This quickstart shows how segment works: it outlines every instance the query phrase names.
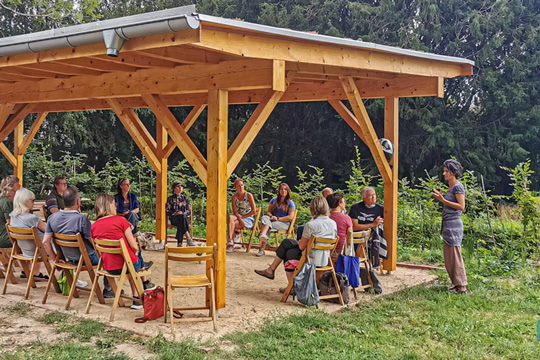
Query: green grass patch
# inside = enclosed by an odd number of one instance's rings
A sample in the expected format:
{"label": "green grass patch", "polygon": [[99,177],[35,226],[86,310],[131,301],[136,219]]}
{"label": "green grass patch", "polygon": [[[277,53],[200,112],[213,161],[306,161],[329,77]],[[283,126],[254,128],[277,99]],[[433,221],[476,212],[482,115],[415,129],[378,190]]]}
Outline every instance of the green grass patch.
{"label": "green grass patch", "polygon": [[47,313],[45,314],[40,318],[38,320],[43,323],[49,325],[63,323],[68,319],[68,315],[60,312],[50,312],[52,313]]}
{"label": "green grass patch", "polygon": [[20,301],[12,305],[7,306],[6,309],[11,313],[17,314],[23,316],[27,314],[30,310],[31,308],[29,304],[23,301]]}
{"label": "green grass patch", "polygon": [[85,360],[92,359],[115,360],[126,360],[130,358],[125,355],[121,354],[110,354],[110,351],[104,350],[90,346],[83,346],[78,344],[72,343],[56,344],[52,345],[43,343],[37,343],[22,347],[12,354],[2,354],[2,358],[8,360],[38,360],[42,359],[51,360]]}
{"label": "green grass patch", "polygon": [[148,342],[149,350],[157,355],[157,359],[165,360],[184,359],[196,360],[201,359],[207,359],[209,355],[201,349],[199,344],[192,340],[188,339],[181,342],[171,342],[165,339],[160,333],[159,335],[152,339]]}

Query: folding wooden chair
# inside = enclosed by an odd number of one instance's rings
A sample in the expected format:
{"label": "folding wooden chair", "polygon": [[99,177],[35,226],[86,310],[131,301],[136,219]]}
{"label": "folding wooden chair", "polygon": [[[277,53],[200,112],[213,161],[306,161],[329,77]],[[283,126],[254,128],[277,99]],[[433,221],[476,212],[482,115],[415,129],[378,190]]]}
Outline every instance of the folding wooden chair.
{"label": "folding wooden chair", "polygon": [[[256,209],[253,227],[251,229],[245,228],[241,229],[240,232],[242,240],[242,247],[246,247],[246,252],[249,252],[252,246],[253,246],[253,242],[255,235],[255,233],[260,231],[260,227],[259,223],[262,211],[262,207],[256,207]],[[249,231],[251,232],[249,240],[246,244],[246,241],[245,243],[243,231]]]}
{"label": "folding wooden chair", "polygon": [[341,305],[345,305],[344,304],[334,266],[332,259],[333,254],[340,238],[338,237],[331,239],[316,237],[313,234],[310,239],[302,257],[293,273],[285,292],[281,299],[281,302],[286,302],[289,296],[293,286],[293,280],[302,267],[307,258],[308,263],[310,263],[309,256],[305,256],[305,254],[309,254],[312,249],[321,250],[329,250],[330,252],[329,260],[327,266],[316,267],[316,273],[331,271],[337,294],[331,294],[323,296],[319,296],[320,299],[338,298]]}
{"label": "folding wooden chair", "polygon": [[[102,276],[107,277],[115,296],[109,321],[113,322],[118,305],[125,306],[122,298],[130,299],[134,301],[142,301],[144,292],[141,277],[147,276],[152,272],[142,269],[138,272],[135,271],[134,267],[124,240],[93,239],[94,246],[100,257],[96,273],[96,277],[92,287],[86,310],[87,315],[89,313],[92,301],[98,287],[99,278]],[[103,268],[102,254],[111,254],[124,256],[124,264],[120,275],[113,275]],[[135,298],[131,296],[121,295],[121,291],[126,279],[136,288],[139,295],[139,299]],[[119,279],[117,285],[115,279]]]}
{"label": "folding wooden chair", "polygon": [[[45,266],[49,277],[53,276],[51,266],[48,260],[46,252],[43,247],[36,228],[34,227],[29,229],[25,228],[18,228],[6,225],[9,237],[13,245],[6,272],[6,276],[13,276],[13,268],[15,259],[19,261],[28,278],[25,296],[25,300],[29,297],[31,287],[36,288],[34,277],[36,266],[41,261]],[[17,241],[22,241],[33,242],[36,248],[35,249],[34,256],[30,258],[23,255]],[[2,294],[6,294],[8,281],[5,280]],[[61,292],[57,282],[54,282],[56,292]]]}
{"label": "folding wooden chair", "polygon": [[[78,289],[89,291],[92,289],[87,288],[77,287],[76,284],[79,278],[81,271],[87,271],[91,280],[92,284],[96,281],[96,275],[82,237],[80,233],[73,235],[66,235],[57,233],[53,233],[52,240],[57,253],[52,268],[52,274],[57,270],[63,270],[68,282],[70,285],[70,291],[65,308],[68,310],[73,297],[79,298]],[[61,247],[70,248],[79,248],[80,255],[78,265],[74,265],[66,260]],[[47,300],[50,287],[52,282],[56,282],[56,278],[53,274],[49,279],[42,303],[45,304]],[[99,302],[103,304],[105,303],[100,287],[96,285]]]}
{"label": "folding wooden chair", "polygon": [[[174,322],[189,321],[212,321],[214,330],[217,331],[217,318],[216,307],[215,284],[215,267],[217,256],[217,248],[215,244],[213,246],[193,247],[180,248],[176,247],[166,246],[165,253],[165,267],[166,271],[165,278],[165,311],[168,311],[171,323],[171,330],[174,331]],[[211,294],[211,301],[207,306],[201,307],[174,307],[172,293],[175,288],[193,288],[196,287],[204,287],[210,290]],[[169,261],[188,262],[195,262],[206,261],[206,266],[207,272],[195,275],[173,275],[170,268]],[[178,311],[195,310],[202,310],[209,309],[209,316],[200,318],[178,319],[174,319],[174,312]],[[165,322],[167,322],[167,314],[165,314]],[[194,255],[198,253],[203,255],[201,256]]]}
{"label": "folding wooden chair", "polygon": [[[360,284],[359,288],[366,289],[372,288],[373,286],[371,279],[370,272],[371,267],[367,255],[367,249],[366,251],[367,242],[369,238],[371,230],[364,231],[358,231],[352,233],[352,244],[358,246],[356,252],[355,256],[359,257],[360,264],[364,264],[365,269],[367,274],[368,284],[364,285]],[[357,298],[356,288],[353,288],[353,293],[356,300]]]}

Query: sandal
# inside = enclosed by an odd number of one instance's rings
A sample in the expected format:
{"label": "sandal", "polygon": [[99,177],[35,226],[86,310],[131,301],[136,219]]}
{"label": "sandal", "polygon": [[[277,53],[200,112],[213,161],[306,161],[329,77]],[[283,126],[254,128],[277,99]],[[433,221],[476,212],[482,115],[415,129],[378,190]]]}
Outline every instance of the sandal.
{"label": "sandal", "polygon": [[273,271],[270,275],[266,270],[254,270],[256,274],[257,274],[261,276],[265,277],[271,280],[272,280],[276,277],[275,276]]}
{"label": "sandal", "polygon": [[43,275],[43,273],[38,273],[40,274],[34,275],[34,278],[42,279],[47,280],[49,280],[49,276],[47,275]]}

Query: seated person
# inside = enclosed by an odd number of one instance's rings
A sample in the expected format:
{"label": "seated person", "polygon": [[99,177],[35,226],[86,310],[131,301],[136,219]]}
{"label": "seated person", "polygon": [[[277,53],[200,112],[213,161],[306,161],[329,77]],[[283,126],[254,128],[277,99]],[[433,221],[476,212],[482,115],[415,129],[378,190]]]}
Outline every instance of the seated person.
{"label": "seated person", "polygon": [[[64,209],[54,213],[48,218],[43,242],[47,253],[55,259],[56,253],[53,248],[52,239],[54,233],[69,235],[81,234],[87,252],[92,265],[98,265],[99,259],[90,241],[91,233],[91,224],[88,218],[80,213],[80,206],[81,202],[79,192],[76,187],[70,187],[63,191],[62,200]],[[64,260],[69,262],[74,265],[78,265],[79,259],[81,254],[79,248],[72,248],[62,247],[62,252],[64,255]],[[105,298],[113,298],[114,295],[107,279],[105,277],[103,294]],[[81,280],[77,280],[77,286],[82,287],[86,287],[87,283]]]}
{"label": "seated person", "polygon": [[[13,201],[13,210],[10,214],[10,225],[14,227],[28,229],[35,227],[38,231],[39,238],[43,243],[43,234],[46,228],[46,224],[37,216],[32,213],[34,205],[35,197],[33,192],[25,188],[20,188],[15,194]],[[22,252],[23,256],[30,258],[34,257],[36,249],[35,242],[16,240]],[[41,263],[36,263],[35,277],[48,279],[48,276],[44,275],[40,272]],[[20,277],[27,277],[23,270]]]}
{"label": "seated person", "polygon": [[187,240],[188,246],[195,246],[195,244],[191,238],[189,231],[190,227],[191,207],[190,199],[186,195],[182,194],[183,188],[183,183],[180,181],[175,181],[172,185],[173,194],[167,198],[166,209],[166,213],[172,225],[177,227],[176,237],[177,241],[177,246],[181,248],[184,235],[187,233]]}
{"label": "seated person", "polygon": [[130,192],[130,180],[127,178],[123,178],[118,181],[117,188],[117,194],[115,195],[115,199],[117,208],[116,209],[117,215],[125,217],[128,222],[132,225],[133,234],[137,234],[138,230],[138,224],[141,219],[139,212],[140,205],[136,195]]}
{"label": "seated person", "polygon": [[64,204],[62,196],[67,187],[67,182],[66,177],[62,176],[56,176],[54,180],[54,188],[46,199],[45,203],[48,215],[50,215],[64,209]]}
{"label": "seated person", "polygon": [[282,183],[279,187],[277,196],[271,199],[266,215],[262,216],[262,227],[259,235],[260,245],[260,249],[256,256],[260,257],[265,255],[265,249],[269,238],[268,233],[278,231],[286,231],[289,229],[295,209],[295,205],[291,198],[291,193],[290,188],[286,183]]}
{"label": "seated person", "polygon": [[[329,187],[326,187],[321,191],[323,198],[327,199],[329,195],[333,194],[333,189]],[[302,236],[304,227],[304,225],[299,225],[296,232],[297,238],[297,240],[300,240]]]}
{"label": "seated person", "polygon": [[7,233],[6,224],[10,224],[10,214],[13,210],[13,201],[16,191],[20,189],[19,178],[13,175],[9,175],[2,180],[0,184],[0,248],[11,248],[12,244]]}
{"label": "seated person", "polygon": [[254,225],[254,216],[256,207],[254,198],[252,194],[245,191],[243,180],[238,178],[234,182],[234,187],[237,193],[233,195],[231,199],[232,205],[232,210],[233,214],[229,216],[228,229],[227,252],[234,252],[234,242],[233,237],[236,229],[251,229]]}
{"label": "seated person", "polygon": [[[134,267],[137,272],[144,268],[147,269],[154,263],[150,262],[145,265],[139,246],[133,235],[130,224],[124,217],[116,215],[117,206],[113,195],[99,194],[96,199],[95,206],[96,220],[91,227],[91,237],[98,239],[106,239],[113,240],[120,239],[124,241]],[[103,268],[113,275],[120,275],[124,264],[124,259],[122,255],[118,254],[102,254]],[[156,286],[144,277],[141,277],[144,290],[154,289]],[[136,287],[130,282],[134,299],[138,299],[143,294],[138,294]],[[143,308],[142,301],[134,301],[131,308],[137,310]]]}
{"label": "seated person", "polygon": [[336,247],[335,253],[336,259],[338,254],[340,254],[347,238],[351,235],[353,230],[353,226],[351,218],[347,215],[342,212],[346,209],[346,203],[343,194],[339,193],[335,193],[330,195],[326,198],[328,203],[331,210],[330,214],[330,218],[336,222],[337,228],[337,232],[339,237],[339,241]]}
{"label": "seated person", "polygon": [[361,192],[363,201],[352,206],[349,212],[349,216],[351,217],[353,225],[353,231],[362,231],[374,228],[383,224],[384,211],[382,206],[376,203],[377,198],[376,193],[373,187],[365,187]]}
{"label": "seated person", "polygon": [[[329,218],[329,209],[327,201],[321,196],[317,196],[310,202],[310,211],[313,219],[306,223],[304,227],[304,236],[298,241],[291,239],[286,239],[281,243],[276,251],[276,256],[273,262],[267,269],[261,270],[254,270],[257,274],[273,280],[275,276],[275,271],[281,262],[285,263],[290,260],[300,260],[304,249],[305,249],[311,236],[334,239],[337,235],[337,227],[335,221]],[[318,250],[312,249],[309,255],[311,263],[315,266],[319,267],[328,265],[330,253],[330,250]],[[285,268],[287,279],[290,281],[295,268]],[[286,288],[281,288],[280,292],[284,292]]]}

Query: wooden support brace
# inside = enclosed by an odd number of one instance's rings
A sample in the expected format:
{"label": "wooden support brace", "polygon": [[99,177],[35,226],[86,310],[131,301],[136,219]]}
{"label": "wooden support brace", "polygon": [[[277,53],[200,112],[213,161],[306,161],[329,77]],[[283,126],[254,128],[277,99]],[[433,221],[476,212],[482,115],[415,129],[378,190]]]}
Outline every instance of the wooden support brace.
{"label": "wooden support brace", "polygon": [[2,129],[7,121],[15,106],[15,104],[13,103],[9,103],[7,104],[1,104],[0,107],[0,129]]}
{"label": "wooden support brace", "polygon": [[175,117],[159,97],[158,95],[152,94],[145,94],[142,96],[154,113],[158,122],[163,125],[184,156],[188,161],[201,180],[206,185],[207,183],[207,161],[189,137],[183,127],[180,125]]}
{"label": "wooden support brace", "polygon": [[23,186],[23,157],[24,153],[20,152],[20,147],[21,149],[24,139],[24,118],[18,122],[14,130],[14,150],[13,154],[17,163],[13,166],[13,170],[14,175],[18,177],[21,186]]}
{"label": "wooden support brace", "polygon": [[166,241],[167,237],[167,227],[166,206],[168,182],[168,156],[165,156],[164,149],[167,144],[168,135],[166,129],[158,122],[156,125],[156,133],[157,153],[160,164],[161,171],[156,173],[157,178],[156,181],[156,204],[155,202],[156,210],[156,239]]}
{"label": "wooden support brace", "polygon": [[15,157],[11,151],[3,144],[5,143],[0,142],[0,151],[6,158],[13,167],[15,167],[17,162]]}
{"label": "wooden support brace", "polygon": [[36,103],[31,103],[25,105],[21,108],[6,121],[2,128],[0,132],[0,141],[3,141],[18,125],[20,123],[24,120],[27,115],[31,113],[38,104]]}
{"label": "wooden support brace", "polygon": [[[333,99],[327,100],[330,104],[347,123],[352,128],[355,126],[359,126],[358,121],[354,115],[350,111],[341,100]],[[363,133],[358,133],[360,134],[357,134],[366,145],[367,143],[365,137]]]}
{"label": "wooden support brace", "polygon": [[[191,127],[195,122],[205,108],[207,104],[198,104],[200,105],[195,105],[188,115],[184,121],[181,126],[183,127],[186,133],[188,132]],[[164,155],[167,159],[176,147],[175,141],[170,140],[164,149]]]}
{"label": "wooden support brace", "polygon": [[366,143],[370,150],[378,168],[385,182],[392,183],[391,170],[389,165],[385,157],[377,136],[359,93],[358,89],[354,80],[352,77],[341,77],[342,84],[357,120],[357,124],[349,124],[358,135],[363,134],[366,139]]}
{"label": "wooden support brace", "polygon": [[25,153],[28,147],[34,138],[37,132],[41,126],[46,117],[48,113],[49,112],[43,112],[39,114],[38,115],[36,119],[32,125],[29,131],[25,136],[23,143],[19,149],[19,152],[23,154]]}
{"label": "wooden support brace", "polygon": [[161,172],[161,164],[157,154],[157,149],[155,140],[148,133],[141,121],[132,109],[127,109],[123,108],[117,99],[107,99],[108,103],[132,138],[140,149],[156,172]]}

